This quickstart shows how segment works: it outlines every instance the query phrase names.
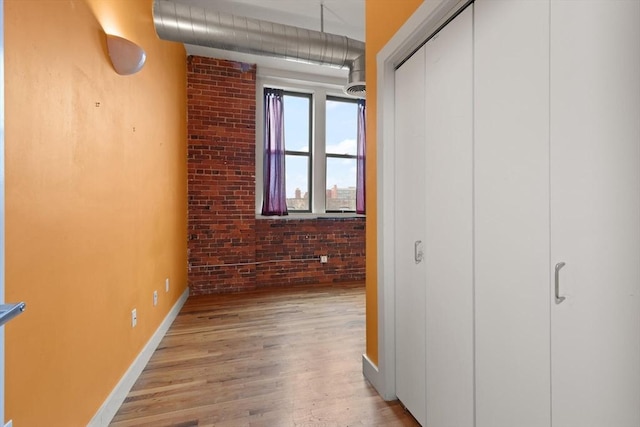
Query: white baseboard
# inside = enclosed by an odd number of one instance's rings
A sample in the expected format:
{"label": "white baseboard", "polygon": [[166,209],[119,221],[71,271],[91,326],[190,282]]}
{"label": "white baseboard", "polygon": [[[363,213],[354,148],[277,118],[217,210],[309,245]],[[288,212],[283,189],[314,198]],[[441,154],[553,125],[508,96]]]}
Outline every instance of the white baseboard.
{"label": "white baseboard", "polygon": [[175,319],[189,296],[189,288],[187,287],[167,315],[145,346],[133,362],[89,423],[86,427],[107,427],[115,415],[125,399],[130,390],[145,367],[164,336]]}
{"label": "white baseboard", "polygon": [[370,360],[366,354],[363,354],[362,357],[363,374],[366,378],[381,396],[384,396],[382,384],[382,378],[379,371],[378,367]]}
{"label": "white baseboard", "polygon": [[385,379],[383,373],[381,373],[377,365],[372,362],[364,353],[362,357],[363,370],[363,374],[366,378],[376,390],[380,396],[386,401],[393,401],[398,399],[395,393],[395,388],[389,389],[389,383],[385,384]]}

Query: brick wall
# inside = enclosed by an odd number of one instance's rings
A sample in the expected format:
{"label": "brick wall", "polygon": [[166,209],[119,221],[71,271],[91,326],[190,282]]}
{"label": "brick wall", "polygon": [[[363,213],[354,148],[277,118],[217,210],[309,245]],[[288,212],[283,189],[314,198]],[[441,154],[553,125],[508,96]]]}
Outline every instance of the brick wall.
{"label": "brick wall", "polygon": [[[308,283],[321,283],[364,280],[364,218],[291,220],[255,219],[255,148],[256,66],[224,60],[190,56],[188,60],[188,190],[189,286],[192,294],[233,292],[261,287]],[[319,264],[318,257],[325,254],[329,256],[328,264]],[[302,258],[309,261],[289,261]]]}
{"label": "brick wall", "polygon": [[193,294],[209,293],[230,289],[243,289],[255,281],[255,267],[250,265],[239,268],[215,268],[210,266],[231,263],[249,263],[255,261],[255,197],[255,66],[214,59],[190,56],[188,60],[187,80],[188,144],[188,177],[189,285]]}
{"label": "brick wall", "polygon": [[[351,282],[364,280],[365,260],[365,218],[329,218],[294,220],[258,220],[256,228],[256,261],[260,262],[265,261],[280,260],[284,261],[275,263],[270,262],[257,265],[256,280],[258,287],[275,286],[283,284],[324,283],[337,282]],[[328,255],[328,263],[322,265],[319,261],[320,255]]]}

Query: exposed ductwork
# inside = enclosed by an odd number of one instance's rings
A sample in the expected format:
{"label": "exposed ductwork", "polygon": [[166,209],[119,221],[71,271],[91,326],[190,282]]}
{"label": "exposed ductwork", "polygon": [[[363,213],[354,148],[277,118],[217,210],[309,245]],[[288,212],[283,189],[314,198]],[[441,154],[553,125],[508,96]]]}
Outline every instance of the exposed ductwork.
{"label": "exposed ductwork", "polygon": [[153,6],[153,15],[156,32],[161,39],[226,50],[285,59],[326,66],[349,69],[348,82],[344,89],[349,95],[365,97],[365,63],[364,59],[365,43],[347,37],[254,19],[226,14],[184,4],[165,0],[155,0]]}

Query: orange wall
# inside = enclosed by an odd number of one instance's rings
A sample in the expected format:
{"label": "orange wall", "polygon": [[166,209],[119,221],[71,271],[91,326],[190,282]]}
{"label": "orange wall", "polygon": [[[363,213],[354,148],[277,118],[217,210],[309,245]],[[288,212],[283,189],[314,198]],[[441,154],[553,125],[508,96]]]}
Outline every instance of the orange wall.
{"label": "orange wall", "polygon": [[376,136],[377,116],[376,94],[377,82],[376,56],[379,52],[417,8],[422,4],[422,0],[366,0],[366,76],[367,98],[367,181],[366,257],[366,354],[373,363],[378,364],[378,305],[377,292],[378,287],[377,272],[377,218],[376,205],[377,201],[376,146],[377,140]]}
{"label": "orange wall", "polygon": [[[6,301],[26,301],[27,311],[6,326],[6,417],[19,426],[80,426],[88,423],[186,288],[186,65],[183,45],[159,41],[153,29],[150,0],[5,0],[6,180]],[[147,51],[147,64],[137,75],[117,76],[110,63],[101,23],[139,44]],[[138,326],[132,330],[129,316],[134,306],[138,312]],[[159,290],[159,306],[152,307],[152,290]],[[164,293],[165,276],[171,279],[170,293]]]}

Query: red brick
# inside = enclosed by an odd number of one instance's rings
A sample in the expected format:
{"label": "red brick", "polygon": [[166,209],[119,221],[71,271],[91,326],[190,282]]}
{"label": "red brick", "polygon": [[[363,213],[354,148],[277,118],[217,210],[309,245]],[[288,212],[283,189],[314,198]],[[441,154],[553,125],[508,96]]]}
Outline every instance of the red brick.
{"label": "red brick", "polygon": [[[252,65],[246,72],[242,72],[240,63],[218,59],[189,56],[188,61],[188,193],[189,285],[192,294],[203,294],[236,292],[263,287],[321,283],[363,281],[365,273],[364,218],[328,219],[255,219],[255,150],[256,68]],[[329,264],[319,264],[319,255],[329,255]],[[273,260],[279,261],[262,264],[253,264]],[[248,263],[240,266],[222,265]]]}

